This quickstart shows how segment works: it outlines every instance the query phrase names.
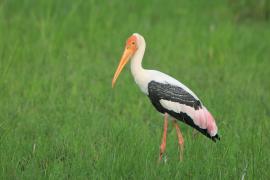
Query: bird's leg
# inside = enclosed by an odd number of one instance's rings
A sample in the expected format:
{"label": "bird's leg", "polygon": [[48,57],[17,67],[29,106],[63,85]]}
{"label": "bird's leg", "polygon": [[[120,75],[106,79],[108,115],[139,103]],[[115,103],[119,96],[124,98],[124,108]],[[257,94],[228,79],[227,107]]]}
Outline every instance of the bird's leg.
{"label": "bird's leg", "polygon": [[166,147],[166,138],[167,134],[168,120],[168,115],[166,112],[164,115],[164,128],[162,140],[160,147],[160,149],[159,162],[162,158],[162,156],[165,151]]}
{"label": "bird's leg", "polygon": [[184,144],[184,140],[178,124],[177,123],[177,122],[174,118],[173,122],[177,133],[179,147],[180,149],[180,160],[184,159],[183,158]]}

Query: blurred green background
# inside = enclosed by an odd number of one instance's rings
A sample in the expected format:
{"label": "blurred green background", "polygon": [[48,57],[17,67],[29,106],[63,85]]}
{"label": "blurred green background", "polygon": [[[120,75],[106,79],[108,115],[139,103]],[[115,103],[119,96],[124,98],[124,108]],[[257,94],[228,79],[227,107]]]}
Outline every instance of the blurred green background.
{"label": "blurred green background", "polygon": [[[130,179],[168,179],[172,178],[191,179],[269,179],[270,149],[269,133],[270,127],[270,107],[269,103],[270,75],[270,2],[265,0],[190,1],[186,0],[176,1],[111,1],[83,0],[78,1],[64,0],[60,1],[48,0],[1,0],[0,6],[0,179],[7,179]],[[167,144],[166,162],[157,163],[163,122],[160,114],[155,111],[148,99],[139,91],[127,67],[121,75],[115,88],[111,90],[111,80],[124,46],[126,38],[136,31],[146,38],[147,48],[143,63],[145,68],[156,69],[171,75],[191,88],[200,98],[216,118],[222,140],[215,144],[199,134],[193,138],[192,129],[180,123],[185,141],[184,161],[179,161],[175,131],[170,125]]]}

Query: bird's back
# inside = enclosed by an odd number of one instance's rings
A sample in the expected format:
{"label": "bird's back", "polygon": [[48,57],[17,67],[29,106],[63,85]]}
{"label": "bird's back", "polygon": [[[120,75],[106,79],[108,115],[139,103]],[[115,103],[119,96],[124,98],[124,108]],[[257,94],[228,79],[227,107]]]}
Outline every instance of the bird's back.
{"label": "bird's back", "polygon": [[199,100],[199,99],[195,93],[182,83],[174,78],[162,72],[154,70],[148,70],[151,75],[151,77],[154,77],[154,80],[161,83],[166,83],[174,85],[180,87],[190,94],[195,98],[198,100]]}

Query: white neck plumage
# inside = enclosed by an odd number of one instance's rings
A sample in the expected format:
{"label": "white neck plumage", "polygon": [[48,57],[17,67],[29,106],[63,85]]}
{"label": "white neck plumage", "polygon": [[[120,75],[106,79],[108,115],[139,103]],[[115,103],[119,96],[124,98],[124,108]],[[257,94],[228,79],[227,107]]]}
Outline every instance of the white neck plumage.
{"label": "white neck plumage", "polygon": [[138,38],[138,49],[134,55],[131,60],[131,70],[132,74],[134,77],[135,79],[135,77],[140,75],[141,71],[143,71],[142,62],[142,61],[144,54],[146,45],[144,40],[144,38],[137,34],[133,34]]}
{"label": "white neck plumage", "polygon": [[142,66],[142,61],[144,54],[146,46],[146,44],[144,38],[140,35],[136,33],[134,33],[138,39],[138,49],[134,55],[131,60],[131,71],[135,81],[144,93],[148,94],[147,87],[148,80],[147,76],[147,72],[146,71]]}

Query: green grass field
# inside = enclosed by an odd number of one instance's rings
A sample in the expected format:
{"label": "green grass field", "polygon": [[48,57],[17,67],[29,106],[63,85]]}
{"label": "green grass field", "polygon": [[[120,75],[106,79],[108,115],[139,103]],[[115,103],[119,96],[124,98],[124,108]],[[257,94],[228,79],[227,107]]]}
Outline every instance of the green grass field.
{"label": "green grass field", "polygon": [[[240,179],[244,176],[248,179],[266,179],[270,177],[269,167],[270,163],[270,104],[270,21],[259,16],[239,16],[242,7],[234,6],[226,1],[191,1],[185,0],[173,2],[167,1],[131,1],[127,4],[122,1],[111,1],[105,2],[93,0],[83,1],[62,1],[46,0],[36,1],[2,0],[0,4],[0,179],[148,179]],[[136,31],[145,37],[147,45],[146,53],[143,63],[145,68],[156,69],[171,75],[191,88],[200,98],[212,113],[216,119],[221,137],[221,142],[213,143],[200,134],[192,137],[192,129],[180,123],[185,141],[184,161],[180,162],[176,134],[170,123],[169,128],[166,153],[167,163],[157,163],[162,132],[163,118],[152,106],[147,97],[141,93],[133,80],[129,68],[125,69],[118,80],[115,88],[111,89],[111,80],[122,52],[126,38]]]}

